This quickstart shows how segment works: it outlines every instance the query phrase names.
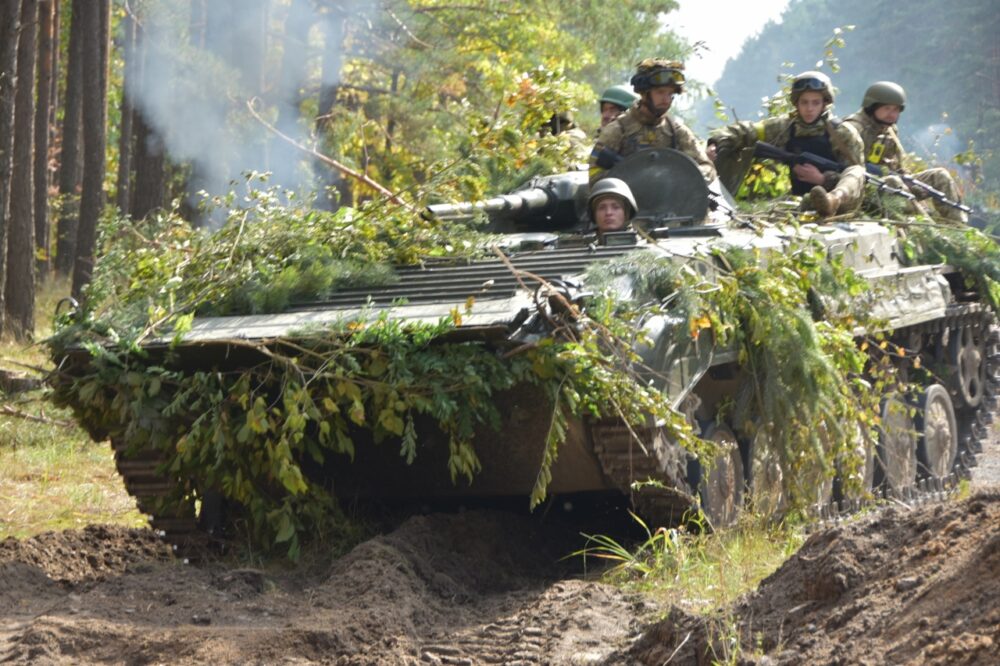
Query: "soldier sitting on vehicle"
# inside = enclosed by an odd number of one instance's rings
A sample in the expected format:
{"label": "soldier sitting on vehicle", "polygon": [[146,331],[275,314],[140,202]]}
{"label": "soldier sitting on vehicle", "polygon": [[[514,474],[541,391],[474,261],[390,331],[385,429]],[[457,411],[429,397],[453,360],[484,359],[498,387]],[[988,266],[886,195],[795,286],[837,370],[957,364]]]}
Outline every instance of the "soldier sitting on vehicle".
{"label": "soldier sitting on vehicle", "polygon": [[586,168],[588,157],[587,148],[589,140],[586,133],[575,123],[572,111],[567,110],[554,113],[548,121],[539,130],[539,136],[554,136],[561,135],[567,138],[567,147],[563,167],[572,170],[582,170]]}
{"label": "soldier sitting on vehicle", "polygon": [[600,126],[602,128],[625,112],[639,99],[639,95],[636,94],[625,85],[616,85],[608,88],[603,92],[598,101],[601,121]]}
{"label": "soldier sitting on vehicle", "polygon": [[588,200],[588,206],[591,218],[596,227],[599,239],[606,233],[625,230],[637,213],[637,206],[630,188],[625,182],[617,178],[606,178],[593,185]]}
{"label": "soldier sitting on vehicle", "polygon": [[766,142],[791,153],[810,153],[845,166],[842,172],[822,171],[811,163],[797,163],[790,170],[793,194],[809,196],[806,200],[823,218],[852,210],[861,203],[865,176],[862,142],[854,128],[832,116],[830,107],[834,100],[830,78],[817,70],[799,73],[792,81],[790,97],[794,110],[786,116],[768,118],[758,122],[743,121],[716,130],[708,140],[708,154],[722,174],[735,174],[735,178],[723,178],[724,183],[735,192],[749,167],[754,147],[758,141]]}
{"label": "soldier sitting on vehicle", "polygon": [[[930,168],[909,176],[905,169],[906,155],[899,139],[896,124],[906,104],[906,92],[900,85],[890,81],[880,81],[869,86],[864,95],[861,109],[843,120],[855,129],[864,143],[864,154],[870,170],[886,176],[885,181],[891,186],[908,190],[919,200],[933,198],[936,211],[943,218],[964,223],[968,221],[966,213],[957,206],[961,201],[958,187],[946,168]],[[925,183],[949,200],[951,204],[941,201],[940,196],[935,198],[927,189],[920,187],[919,183]],[[903,177],[909,182],[904,185]]]}
{"label": "soldier sitting on vehicle", "polygon": [[674,95],[683,93],[684,80],[682,63],[651,57],[639,62],[630,84],[640,97],[629,109],[602,128],[590,156],[590,184],[607,176],[607,172],[616,160],[647,148],[672,148],[685,153],[694,159],[706,180],[711,183],[715,178],[715,170],[692,131],[681,122],[668,116]]}

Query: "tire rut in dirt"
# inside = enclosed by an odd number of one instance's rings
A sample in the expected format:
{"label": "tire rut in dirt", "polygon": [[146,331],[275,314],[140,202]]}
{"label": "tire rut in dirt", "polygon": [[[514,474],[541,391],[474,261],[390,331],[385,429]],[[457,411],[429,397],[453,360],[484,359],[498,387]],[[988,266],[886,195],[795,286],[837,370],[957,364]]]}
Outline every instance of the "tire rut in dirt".
{"label": "tire rut in dirt", "polygon": [[602,663],[615,649],[627,644],[641,631],[642,618],[650,618],[656,611],[655,607],[637,596],[629,595],[614,587],[577,580],[563,580],[533,595],[518,594],[491,601],[497,608],[512,607],[518,610],[493,618],[489,622],[447,635],[442,635],[439,640],[426,643],[420,649],[421,659],[428,663],[453,664],[505,664],[510,666],[557,663]]}

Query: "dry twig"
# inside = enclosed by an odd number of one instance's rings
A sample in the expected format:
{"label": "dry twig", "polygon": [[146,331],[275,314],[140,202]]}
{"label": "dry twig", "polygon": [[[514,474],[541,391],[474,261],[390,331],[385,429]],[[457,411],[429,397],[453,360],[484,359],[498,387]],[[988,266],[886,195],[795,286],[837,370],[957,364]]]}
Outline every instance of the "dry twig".
{"label": "dry twig", "polygon": [[269,131],[297,149],[308,154],[321,162],[362,183],[375,190],[392,202],[411,211],[415,210],[412,205],[404,201],[396,194],[390,191],[364,174],[354,170],[342,163],[302,144],[279,130],[263,118],[254,107],[254,100],[249,100],[246,105],[252,116]]}

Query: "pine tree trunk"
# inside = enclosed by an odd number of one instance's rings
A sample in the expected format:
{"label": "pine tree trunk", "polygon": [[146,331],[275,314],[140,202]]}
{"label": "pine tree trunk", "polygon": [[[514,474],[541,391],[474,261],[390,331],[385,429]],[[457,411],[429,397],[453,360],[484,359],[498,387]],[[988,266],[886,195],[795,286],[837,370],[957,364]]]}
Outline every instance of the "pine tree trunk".
{"label": "pine tree trunk", "polygon": [[65,102],[61,146],[59,180],[59,192],[62,203],[57,229],[55,266],[60,275],[69,276],[73,270],[79,214],[81,111],[83,84],[82,79],[82,49],[84,40],[81,16],[86,0],[72,0],[68,61],[66,71]]}
{"label": "pine tree trunk", "polygon": [[21,31],[18,42],[18,76],[15,105],[13,168],[7,254],[7,281],[5,286],[6,328],[18,342],[32,339],[34,328],[35,255],[34,222],[34,159],[33,142],[36,42],[39,0],[21,0]]}
{"label": "pine tree trunk", "polygon": [[103,183],[105,174],[106,110],[107,52],[110,0],[89,0],[83,3],[84,9],[81,14],[83,34],[89,36],[84,41],[82,52],[83,95],[82,104],[84,166],[79,221],[72,284],[72,293],[74,298],[81,301],[83,289],[91,280],[93,270],[97,223],[104,203]]}
{"label": "pine tree trunk", "polygon": [[[135,107],[133,121],[135,138],[134,143],[135,150],[134,159],[135,175],[133,183],[130,213],[133,220],[141,220],[152,211],[162,207],[165,197],[165,158],[162,140],[146,120],[140,107]],[[148,51],[141,26],[138,26],[136,36],[136,44],[134,52],[134,66],[131,73],[137,90],[141,90],[144,86],[157,84],[146,81],[145,66]],[[140,98],[138,93],[135,98]]]}
{"label": "pine tree trunk", "polygon": [[54,22],[54,10],[57,0],[42,0],[39,4],[38,61],[37,89],[35,123],[35,159],[34,182],[35,243],[37,252],[36,263],[37,276],[41,282],[47,279],[50,268],[50,225],[48,200],[49,188],[49,152],[51,127],[54,116],[51,97],[53,72],[52,67],[53,60],[52,53],[55,47]]}
{"label": "pine tree trunk", "polygon": [[[300,134],[299,122],[301,117],[301,85],[305,78],[308,47],[308,34],[311,27],[314,14],[308,0],[292,0],[285,24],[281,73],[276,85],[276,101],[278,109],[276,127],[286,135],[294,137]],[[268,169],[273,173],[275,184],[288,188],[294,188],[298,185],[297,166],[301,158],[299,151],[281,139],[276,137],[270,140]]]}
{"label": "pine tree trunk", "polygon": [[[321,83],[316,127],[317,133],[323,138],[327,150],[334,148],[329,141],[327,128],[331,126],[330,115],[335,107],[337,94],[341,77],[343,45],[345,30],[345,16],[339,9],[332,9],[325,19],[323,26],[324,49],[323,47]],[[334,211],[344,204],[351,205],[349,186],[344,180],[340,173],[319,161],[315,161],[312,167],[318,182],[323,183],[323,188],[315,203],[317,208]]]}
{"label": "pine tree trunk", "polygon": [[5,328],[5,299],[7,230],[10,219],[10,203],[13,147],[18,36],[20,28],[20,7],[18,2],[0,2],[0,332]]}
{"label": "pine tree trunk", "polygon": [[135,84],[135,16],[130,13],[124,19],[125,27],[123,55],[124,63],[122,89],[121,116],[119,130],[119,158],[117,178],[116,204],[121,213],[126,214],[131,208],[131,185],[133,122],[134,113],[132,100],[134,92],[132,88]]}
{"label": "pine tree trunk", "polygon": [[61,54],[60,46],[62,42],[61,31],[62,0],[53,0],[53,25],[52,29],[53,39],[53,47],[51,51],[51,70],[52,74],[50,96],[50,102],[53,113],[50,140],[54,140],[58,132],[55,122],[57,110],[59,109],[59,94]]}

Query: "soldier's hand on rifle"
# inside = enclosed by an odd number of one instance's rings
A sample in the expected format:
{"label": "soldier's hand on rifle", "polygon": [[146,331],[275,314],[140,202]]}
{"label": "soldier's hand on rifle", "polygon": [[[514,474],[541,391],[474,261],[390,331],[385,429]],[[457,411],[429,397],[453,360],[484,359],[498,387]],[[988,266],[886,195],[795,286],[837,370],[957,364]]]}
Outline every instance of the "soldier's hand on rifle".
{"label": "soldier's hand on rifle", "polygon": [[792,170],[796,178],[807,183],[815,185],[823,185],[825,180],[822,172],[815,166],[811,164],[802,163],[794,165]]}

